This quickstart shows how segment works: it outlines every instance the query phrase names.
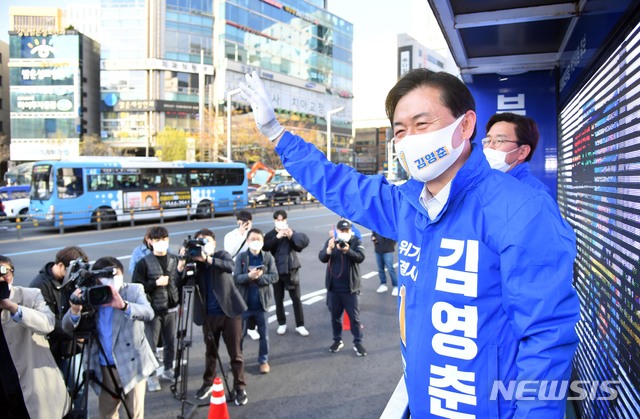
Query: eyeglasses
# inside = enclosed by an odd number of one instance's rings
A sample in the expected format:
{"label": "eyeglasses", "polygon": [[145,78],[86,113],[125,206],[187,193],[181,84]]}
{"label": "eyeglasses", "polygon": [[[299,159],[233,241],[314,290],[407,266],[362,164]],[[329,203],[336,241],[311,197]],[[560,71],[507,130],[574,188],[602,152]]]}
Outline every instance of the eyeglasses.
{"label": "eyeglasses", "polygon": [[14,268],[10,268],[4,265],[0,265],[0,276],[4,277],[5,276],[9,274],[14,272]]}
{"label": "eyeglasses", "polygon": [[481,140],[482,144],[485,148],[491,145],[495,146],[493,147],[499,148],[505,143],[520,143],[517,141],[509,140],[502,138],[495,138],[493,139],[489,137],[486,137]]}

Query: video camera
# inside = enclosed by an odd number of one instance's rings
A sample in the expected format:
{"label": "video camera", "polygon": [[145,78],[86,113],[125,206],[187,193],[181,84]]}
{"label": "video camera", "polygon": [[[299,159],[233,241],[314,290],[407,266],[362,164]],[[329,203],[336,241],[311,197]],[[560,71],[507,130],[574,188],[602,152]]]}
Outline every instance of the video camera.
{"label": "video camera", "polygon": [[81,295],[71,294],[70,299],[72,303],[79,305],[92,306],[96,306],[110,303],[112,300],[112,294],[111,289],[108,285],[104,285],[98,280],[101,278],[112,278],[118,271],[114,268],[109,268],[98,270],[90,270],[90,265],[80,259],[71,262],[67,272],[68,277],[63,282],[63,286],[69,283],[73,283],[76,289],[81,289]]}
{"label": "video camera", "polygon": [[195,275],[197,271],[196,261],[193,259],[200,256],[203,254],[203,246],[207,243],[207,239],[204,238],[192,239],[190,235],[183,241],[183,246],[185,250],[185,256],[186,262],[184,270],[185,276],[190,277]]}

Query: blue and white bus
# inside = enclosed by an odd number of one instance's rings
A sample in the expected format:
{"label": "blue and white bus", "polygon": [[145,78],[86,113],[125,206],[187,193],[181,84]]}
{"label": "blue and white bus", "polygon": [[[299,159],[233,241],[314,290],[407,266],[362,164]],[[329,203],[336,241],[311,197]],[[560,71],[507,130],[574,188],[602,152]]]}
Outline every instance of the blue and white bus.
{"label": "blue and white bus", "polygon": [[124,221],[178,217],[190,214],[197,217],[210,217],[213,213],[231,213],[248,205],[246,165],[242,163],[207,163],[165,162],[147,158],[82,157],[71,161],[41,161],[34,164],[32,170],[30,202],[30,213],[40,224],[72,226],[102,223],[106,225]]}

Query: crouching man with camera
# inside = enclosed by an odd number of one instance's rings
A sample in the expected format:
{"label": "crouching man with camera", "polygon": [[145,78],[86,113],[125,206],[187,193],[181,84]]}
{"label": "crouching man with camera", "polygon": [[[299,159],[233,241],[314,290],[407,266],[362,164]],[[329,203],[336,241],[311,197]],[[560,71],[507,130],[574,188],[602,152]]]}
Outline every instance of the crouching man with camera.
{"label": "crouching man with camera", "polygon": [[343,348],[344,344],[342,340],[342,315],[345,310],[350,320],[351,332],[353,336],[354,350],[358,356],[366,356],[366,351],[362,344],[362,330],[359,315],[359,306],[360,282],[359,265],[365,260],[364,248],[360,240],[353,234],[351,222],[342,218],[336,225],[337,231],[324,245],[319,254],[319,258],[322,263],[327,263],[325,282],[327,293],[327,301],[330,313],[334,341],[329,350],[334,353]]}
{"label": "crouching man with camera", "polygon": [[[90,340],[90,364],[87,370],[94,370],[96,382],[91,382],[92,386],[99,395],[99,418],[116,418],[123,398],[131,418],[143,418],[146,381],[159,365],[145,337],[144,322],[154,318],[154,312],[145,294],[143,286],[139,284],[123,284],[123,264],[114,257],[104,257],[97,260],[92,267],[92,272],[111,268],[115,269],[113,278],[101,278],[99,282],[111,288],[111,302],[95,307],[95,334],[97,339]],[[63,329],[69,333],[81,326],[85,318],[83,314],[83,305],[76,303],[87,300],[81,294],[89,290],[79,288],[74,291],[70,302],[71,308],[64,316],[62,322]]]}
{"label": "crouching man with camera", "polygon": [[[235,285],[232,273],[235,265],[231,256],[228,252],[223,250],[215,251],[216,247],[215,235],[211,230],[204,228],[195,233],[195,242],[202,245],[191,246],[187,243],[184,252],[190,260],[196,264],[193,281],[198,288],[200,298],[195,299],[193,318],[196,325],[202,326],[206,349],[205,358],[205,368],[203,376],[203,384],[196,394],[197,398],[204,399],[210,396],[214,379],[216,375],[216,363],[220,357],[218,353],[220,336],[222,336],[229,356],[233,378],[234,398],[243,398],[246,393],[246,386],[244,370],[244,363],[241,345],[242,335],[242,315],[247,307],[241,295]],[[187,281],[192,281],[188,274]]]}

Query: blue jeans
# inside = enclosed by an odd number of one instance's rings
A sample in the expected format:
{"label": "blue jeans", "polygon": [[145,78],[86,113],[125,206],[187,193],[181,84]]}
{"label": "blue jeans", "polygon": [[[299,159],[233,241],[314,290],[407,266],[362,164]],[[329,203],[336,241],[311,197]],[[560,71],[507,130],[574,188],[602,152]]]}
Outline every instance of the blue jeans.
{"label": "blue jeans", "polygon": [[258,363],[263,364],[268,362],[269,341],[268,334],[266,312],[260,309],[256,310],[248,310],[243,313],[243,330],[241,347],[243,346],[244,338],[247,334],[247,320],[251,317],[255,318],[255,323],[257,327],[257,330],[260,336],[259,341],[259,348]]}
{"label": "blue jeans", "polygon": [[392,286],[397,288],[397,276],[395,268],[393,266],[393,260],[394,260],[392,252],[384,253],[375,253],[379,276],[381,284],[386,284],[385,266],[391,279]]}

